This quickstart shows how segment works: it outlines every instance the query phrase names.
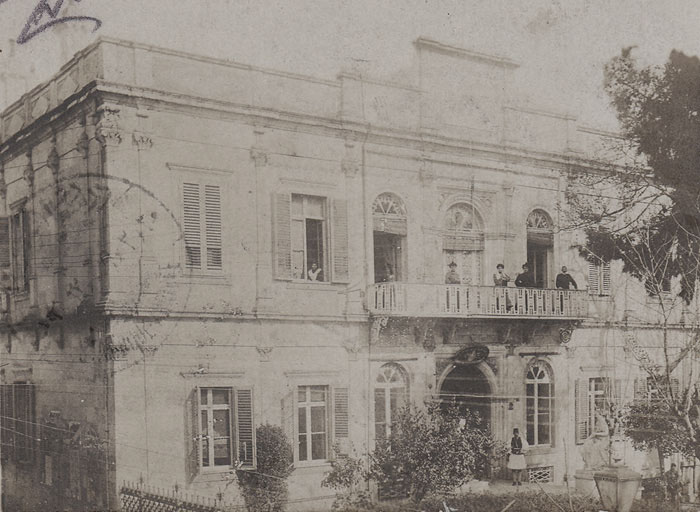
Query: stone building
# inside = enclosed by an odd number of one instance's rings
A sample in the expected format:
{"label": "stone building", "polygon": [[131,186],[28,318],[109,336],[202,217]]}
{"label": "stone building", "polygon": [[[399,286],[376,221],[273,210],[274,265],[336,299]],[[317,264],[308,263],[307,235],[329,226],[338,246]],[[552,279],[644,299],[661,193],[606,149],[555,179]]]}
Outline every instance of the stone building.
{"label": "stone building", "polygon": [[[565,193],[570,167],[597,168],[595,147],[609,135],[578,125],[575,117],[518,106],[514,62],[421,39],[415,42],[416,64],[400,82],[345,73],[330,81],[115,40],[102,39],[75,55],[51,80],[33,89],[0,115],[1,204],[0,261],[3,282],[2,405],[3,488],[8,509],[117,509],[125,481],[241,503],[232,470],[256,467],[255,426],[267,423],[283,426],[295,450],[289,509],[328,509],[333,493],[320,485],[336,442],[343,451],[364,455],[378,436],[390,435],[392,415],[403,401],[460,400],[482,413],[495,436],[507,440],[513,427],[520,427],[533,447],[528,458],[530,479],[558,481],[584,467],[584,442],[597,428],[596,409],[612,390],[628,399],[644,375],[627,346],[630,336],[656,341],[655,317],[644,312],[644,288],[607,266],[590,265],[578,256],[579,234],[564,228]],[[531,263],[536,288],[494,287],[492,276],[499,262],[514,280],[524,261]],[[580,289],[555,290],[555,276],[567,264]],[[448,269],[455,268],[457,281],[445,284]],[[683,324],[671,326],[681,337]]]}

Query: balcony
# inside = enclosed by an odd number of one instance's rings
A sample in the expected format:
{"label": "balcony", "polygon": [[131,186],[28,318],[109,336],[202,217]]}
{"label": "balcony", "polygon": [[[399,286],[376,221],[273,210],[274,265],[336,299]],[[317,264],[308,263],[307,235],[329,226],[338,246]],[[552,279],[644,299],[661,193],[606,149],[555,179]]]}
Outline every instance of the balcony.
{"label": "balcony", "polygon": [[370,313],[380,316],[467,318],[502,318],[506,317],[521,318],[575,320],[587,317],[587,292],[579,290],[546,289],[434,284],[382,283],[370,285],[368,289],[368,306]]}

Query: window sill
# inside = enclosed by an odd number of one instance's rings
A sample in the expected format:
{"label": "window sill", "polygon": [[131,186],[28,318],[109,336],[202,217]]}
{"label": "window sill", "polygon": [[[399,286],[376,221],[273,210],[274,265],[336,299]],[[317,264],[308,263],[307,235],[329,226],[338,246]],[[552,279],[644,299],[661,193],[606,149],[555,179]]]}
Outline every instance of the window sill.
{"label": "window sill", "polygon": [[294,468],[298,470],[327,468],[331,467],[331,460],[316,460],[314,461],[298,461],[294,463]]}
{"label": "window sill", "polygon": [[545,455],[550,454],[555,452],[555,448],[550,445],[539,445],[537,446],[531,446],[526,454],[527,455]]}
{"label": "window sill", "polygon": [[331,282],[318,282],[304,281],[298,280],[300,281],[291,281],[287,284],[289,289],[300,289],[327,290],[331,290],[335,288],[330,288],[335,284]]}
{"label": "window sill", "polygon": [[202,471],[193,478],[193,483],[202,483],[225,480],[227,476],[235,474],[235,469],[232,467],[224,467],[220,468],[204,471]]}

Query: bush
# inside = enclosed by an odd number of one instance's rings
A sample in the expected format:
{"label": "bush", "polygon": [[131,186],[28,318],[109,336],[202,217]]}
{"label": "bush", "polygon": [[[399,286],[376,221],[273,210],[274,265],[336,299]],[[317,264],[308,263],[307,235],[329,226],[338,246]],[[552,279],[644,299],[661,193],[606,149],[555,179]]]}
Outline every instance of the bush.
{"label": "bush", "polygon": [[287,498],[287,485],[286,480],[292,470],[293,456],[293,449],[281,427],[266,424],[259,426],[256,430],[257,456],[257,469],[253,471],[237,471],[238,480],[247,508],[251,512],[282,512]]}
{"label": "bush", "polygon": [[409,405],[400,410],[392,427],[391,439],[377,442],[377,446],[371,457],[369,476],[381,483],[402,482],[414,502],[419,502],[428,494],[450,493],[463,484],[474,478],[487,476],[489,462],[494,450],[501,451],[500,447],[482,426],[480,418],[467,410],[462,410],[457,406],[442,408],[436,404],[431,404],[425,412]]}
{"label": "bush", "polygon": [[334,489],[338,492],[333,504],[332,509],[337,511],[368,510],[372,509],[372,503],[369,491],[365,488],[360,487],[363,482],[368,478],[362,460],[352,457],[339,454],[338,446],[334,446],[335,459],[331,463],[331,470],[323,479],[321,485],[325,487],[329,487]]}

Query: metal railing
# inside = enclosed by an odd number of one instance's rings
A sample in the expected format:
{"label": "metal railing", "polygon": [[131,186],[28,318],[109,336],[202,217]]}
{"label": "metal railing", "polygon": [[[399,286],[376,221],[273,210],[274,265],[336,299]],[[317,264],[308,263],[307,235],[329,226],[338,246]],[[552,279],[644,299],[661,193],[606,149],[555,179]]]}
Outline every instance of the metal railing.
{"label": "metal railing", "polygon": [[460,285],[398,283],[394,282],[369,285],[368,293],[368,307],[370,312],[377,315],[431,317],[518,317],[575,319],[587,317],[587,291],[571,290]]}

